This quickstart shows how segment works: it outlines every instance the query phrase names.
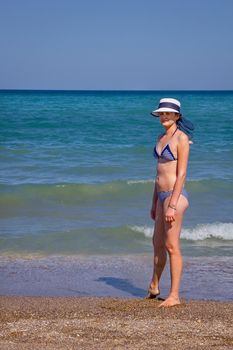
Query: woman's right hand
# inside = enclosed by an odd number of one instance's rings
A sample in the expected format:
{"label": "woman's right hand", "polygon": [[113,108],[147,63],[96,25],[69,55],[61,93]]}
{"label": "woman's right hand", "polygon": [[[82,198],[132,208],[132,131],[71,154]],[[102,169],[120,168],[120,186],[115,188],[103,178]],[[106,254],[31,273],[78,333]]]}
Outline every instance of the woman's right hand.
{"label": "woman's right hand", "polygon": [[150,209],[150,213],[151,219],[155,221],[156,213],[156,207],[152,206],[151,211]]}

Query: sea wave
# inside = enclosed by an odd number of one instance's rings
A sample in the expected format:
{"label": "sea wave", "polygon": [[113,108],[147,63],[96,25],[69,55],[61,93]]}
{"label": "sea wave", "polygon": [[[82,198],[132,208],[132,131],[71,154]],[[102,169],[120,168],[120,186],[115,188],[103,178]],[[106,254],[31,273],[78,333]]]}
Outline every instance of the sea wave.
{"label": "sea wave", "polygon": [[45,202],[67,205],[81,205],[84,203],[100,200],[123,201],[128,198],[133,198],[135,197],[140,198],[141,195],[148,193],[148,199],[151,194],[152,188],[151,183],[143,182],[128,184],[127,181],[116,181],[112,182],[91,184],[44,184],[31,184],[8,186],[10,185],[0,185],[0,208],[6,208],[6,206],[12,209],[23,206],[27,206],[31,203],[35,201],[38,203]]}
{"label": "sea wave", "polygon": [[[192,228],[183,228],[181,234],[181,239],[188,240],[196,241],[210,239],[216,239],[230,241],[228,240],[233,240],[233,223],[211,223],[207,224],[200,224]],[[131,230],[141,233],[147,238],[151,238],[153,234],[153,227],[145,226],[130,226]]]}
{"label": "sea wave", "polygon": [[[32,233],[32,227],[16,234],[7,231],[0,233],[0,255],[29,254],[37,254],[46,255],[63,254],[67,255],[74,254],[110,254],[151,253],[152,249],[152,244],[151,239],[153,231],[152,227],[148,226],[139,226],[123,225],[115,227],[81,228],[66,229],[65,227],[48,227],[44,230]],[[232,256],[233,238],[233,223],[216,223],[214,224],[198,225],[191,229],[184,228],[181,234],[181,240],[185,247],[194,247],[216,248],[214,254],[226,256]],[[204,255],[208,253],[208,249],[201,252]],[[191,254],[196,253],[192,249]],[[189,255],[189,251],[184,249]],[[222,246],[223,250],[219,250]]]}
{"label": "sea wave", "polygon": [[[1,185],[0,186],[0,208],[16,208],[29,205],[35,202],[39,203],[40,201],[65,205],[81,205],[85,202],[93,202],[97,200],[101,200],[121,201],[123,204],[128,198],[140,202],[142,198],[151,198],[154,185],[154,180],[150,178],[148,179],[136,179],[121,181],[104,182],[94,183],[66,183],[44,184]],[[224,198],[233,199],[232,186],[232,181],[216,180],[202,180],[200,181],[187,181],[186,188],[189,193],[194,196],[206,194],[219,196],[220,194]]]}

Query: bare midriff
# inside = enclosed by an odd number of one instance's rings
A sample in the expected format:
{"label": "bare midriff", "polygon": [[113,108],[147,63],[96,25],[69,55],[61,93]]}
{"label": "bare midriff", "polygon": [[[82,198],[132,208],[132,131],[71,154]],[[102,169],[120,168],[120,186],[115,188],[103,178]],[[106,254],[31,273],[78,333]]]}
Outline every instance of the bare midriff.
{"label": "bare midriff", "polygon": [[169,191],[173,190],[176,181],[177,175],[177,162],[176,160],[172,161],[165,161],[160,159],[157,164],[156,186],[158,192],[163,191]]}

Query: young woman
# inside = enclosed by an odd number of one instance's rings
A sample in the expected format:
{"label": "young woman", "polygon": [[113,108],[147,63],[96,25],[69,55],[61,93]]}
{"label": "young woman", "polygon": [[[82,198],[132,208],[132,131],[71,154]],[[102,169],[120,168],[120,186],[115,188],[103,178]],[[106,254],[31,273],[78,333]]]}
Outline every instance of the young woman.
{"label": "young woman", "polygon": [[184,187],[188,162],[190,137],[193,129],[192,123],[184,119],[180,112],[180,101],[170,98],[165,98],[160,100],[159,108],[151,113],[154,116],[159,117],[161,123],[165,130],[159,137],[154,149],[154,155],[157,160],[157,172],[154,189],[151,212],[151,218],[155,221],[155,225],[153,238],[154,254],[154,269],[152,278],[148,292],[147,298],[155,298],[160,294],[159,283],[161,276],[165,266],[168,252],[170,263],[170,267],[171,285],[169,295],[158,307],[168,307],[180,304],[179,291],[182,269],[182,257],[180,247],[180,235],[182,224],[184,214],[189,205],[187,192]]}

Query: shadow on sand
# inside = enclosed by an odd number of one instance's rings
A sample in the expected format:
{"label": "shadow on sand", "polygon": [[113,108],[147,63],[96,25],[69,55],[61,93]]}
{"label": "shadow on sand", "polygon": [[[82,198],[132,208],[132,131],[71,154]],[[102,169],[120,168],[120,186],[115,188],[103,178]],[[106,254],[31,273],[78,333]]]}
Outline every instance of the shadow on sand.
{"label": "shadow on sand", "polygon": [[117,289],[121,290],[130,294],[133,296],[138,297],[143,297],[146,295],[146,291],[143,289],[136,287],[130,282],[126,279],[111,277],[101,277],[96,280],[96,281],[101,282],[103,282]]}

